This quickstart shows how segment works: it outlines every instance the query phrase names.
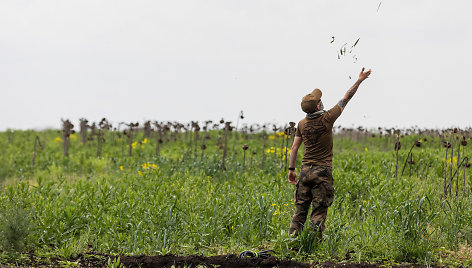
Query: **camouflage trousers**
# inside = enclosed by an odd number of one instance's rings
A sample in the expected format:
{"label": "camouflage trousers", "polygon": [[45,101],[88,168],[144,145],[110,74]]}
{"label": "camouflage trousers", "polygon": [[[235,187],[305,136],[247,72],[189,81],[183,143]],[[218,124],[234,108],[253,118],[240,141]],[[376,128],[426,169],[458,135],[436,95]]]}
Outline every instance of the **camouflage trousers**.
{"label": "camouflage trousers", "polygon": [[310,204],[312,205],[312,212],[310,216],[311,227],[310,231],[317,231],[320,239],[322,237],[322,233],[325,227],[324,223],[327,216],[328,207],[333,203],[334,197],[334,190],[332,172],[330,167],[320,166],[311,166],[303,165],[299,177],[296,187],[294,199],[295,207],[295,211],[290,226],[289,233],[295,236],[302,230],[307,217]]}

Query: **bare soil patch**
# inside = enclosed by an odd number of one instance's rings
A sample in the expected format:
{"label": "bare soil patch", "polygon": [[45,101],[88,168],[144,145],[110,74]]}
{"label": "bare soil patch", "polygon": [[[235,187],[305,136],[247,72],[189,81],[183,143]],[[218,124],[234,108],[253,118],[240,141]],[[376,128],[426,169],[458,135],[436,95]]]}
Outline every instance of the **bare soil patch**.
{"label": "bare soil patch", "polygon": [[[211,268],[234,268],[251,267],[270,268],[274,267],[287,268],[310,268],[314,267],[327,268],[336,268],[340,267],[345,268],[377,268],[381,267],[410,268],[421,268],[425,266],[414,264],[403,264],[394,266],[385,264],[353,263],[347,263],[343,262],[339,263],[330,262],[318,263],[307,263],[284,259],[284,261],[273,256],[266,258],[251,258],[247,257],[241,258],[235,254],[211,256],[207,257],[199,255],[179,256],[169,254],[164,256],[149,256],[145,255],[133,256],[120,256],[120,264],[128,268],[146,268],[157,267],[161,268],[165,267],[186,268],[206,267]],[[108,260],[114,261],[118,256],[90,252],[88,253],[80,254],[73,258],[66,260],[54,258],[47,260],[35,257],[32,253],[28,259],[22,263],[4,263],[0,262],[0,267],[8,266],[9,267],[15,267],[16,265],[38,267],[63,267],[67,266],[84,267],[103,267],[107,266]],[[429,266],[436,268],[441,266]]]}
{"label": "bare soil patch", "polygon": [[[336,263],[332,262],[318,263],[306,263],[289,260],[282,260],[272,256],[266,259],[258,258],[241,258],[237,255],[231,254],[233,255],[222,255],[206,257],[197,255],[181,256],[170,255],[162,256],[120,256],[121,263],[127,267],[132,268],[143,267],[141,268],[162,267],[195,267],[199,266],[208,267],[234,268],[249,267],[272,268],[272,267],[289,268],[306,268],[317,267],[328,268],[335,267],[352,268],[350,267],[363,268],[394,267],[401,268],[421,268],[425,266],[412,264],[405,264],[394,266],[390,266],[383,264],[353,263]],[[438,266],[430,266],[433,267],[440,267]]]}

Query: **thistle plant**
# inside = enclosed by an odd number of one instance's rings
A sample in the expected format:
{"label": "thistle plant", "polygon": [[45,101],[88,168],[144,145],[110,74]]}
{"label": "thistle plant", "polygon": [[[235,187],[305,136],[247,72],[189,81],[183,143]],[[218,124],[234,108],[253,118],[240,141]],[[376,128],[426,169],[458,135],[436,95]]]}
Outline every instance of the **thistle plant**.
{"label": "thistle plant", "polygon": [[236,141],[238,137],[238,133],[239,121],[240,119],[244,119],[244,115],[242,109],[238,115],[236,123],[235,129],[233,136],[234,134],[233,145],[232,149],[233,155],[234,155],[236,151],[235,152],[235,147]]}
{"label": "thistle plant", "polygon": [[193,122],[192,120],[192,127],[194,131],[194,159],[198,158],[197,157],[197,149],[199,141],[199,135],[200,127],[198,123],[199,122]]}
{"label": "thistle plant", "polygon": [[395,178],[398,179],[398,167],[399,153],[398,153],[401,148],[401,144],[399,135],[396,135],[396,140],[395,144],[394,149],[396,153],[396,165],[395,174]]}
{"label": "thistle plant", "polygon": [[468,160],[468,157],[464,158],[466,159],[465,163],[463,164],[464,168],[463,177],[463,197],[465,197],[466,193],[466,168],[469,168],[471,165]]}
{"label": "thistle plant", "polygon": [[84,118],[81,118],[79,119],[80,123],[80,129],[81,143],[84,144],[86,143],[87,139],[87,133],[88,129],[90,126],[88,124],[88,120]]}
{"label": "thistle plant", "polygon": [[135,123],[133,123],[127,124],[128,128],[128,130],[125,130],[124,133],[128,138],[128,156],[132,157],[132,152],[133,136],[134,128],[138,127],[139,125],[139,123],[137,122]]}
{"label": "thistle plant", "polygon": [[33,153],[31,161],[32,162],[32,166],[36,165],[35,164],[35,160],[37,153],[37,149],[38,145],[39,147],[42,151],[43,147],[44,146],[42,146],[38,135],[36,135],[34,143]]}
{"label": "thistle plant", "polygon": [[99,123],[99,128],[97,136],[97,157],[101,157],[102,153],[102,144],[105,142],[104,133],[105,130],[110,130],[112,127],[112,125],[108,122],[106,118],[102,118],[102,119]]}
{"label": "thistle plant", "polygon": [[[462,136],[461,140],[462,141],[458,142],[458,146],[457,151],[458,151],[457,162],[458,164],[460,162],[461,152],[460,154],[461,149],[461,145],[463,148],[466,144],[467,146],[467,141],[465,140],[465,136]],[[459,188],[459,172],[456,172],[457,173],[456,182],[456,197],[458,196]],[[457,171],[460,169],[461,165],[457,165]]]}
{"label": "thistle plant", "polygon": [[222,160],[222,164],[221,166],[222,170],[226,170],[225,161],[225,160],[227,153],[227,148],[228,134],[232,129],[231,122],[225,122],[224,133],[224,144]]}
{"label": "thistle plant", "polygon": [[91,129],[91,132],[89,137],[88,138],[89,141],[93,141],[93,138],[96,136],[97,128],[95,121],[89,128]]}
{"label": "thistle plant", "polygon": [[73,127],[75,126],[68,120],[62,120],[62,132],[63,140],[64,156],[68,157],[69,155],[69,151],[70,141],[69,139],[71,134],[75,133],[74,132]]}
{"label": "thistle plant", "polygon": [[411,164],[412,166],[415,162],[413,160],[413,156],[412,151],[414,147],[421,147],[422,143],[422,142],[418,140],[414,142],[410,149],[408,153],[402,170],[401,177],[403,176],[405,169],[407,163],[410,164],[410,177],[411,175]]}
{"label": "thistle plant", "polygon": [[[463,179],[463,197],[465,197],[466,177],[466,168],[470,167],[470,165],[468,161],[468,157],[465,158],[465,163],[463,163],[464,170],[463,171],[464,176]],[[466,147],[468,143],[466,140],[466,139],[464,135],[462,138],[461,144],[463,147],[463,154],[466,154],[464,153],[465,149],[465,145]],[[458,176],[459,178],[459,173]]]}
{"label": "thistle plant", "polygon": [[151,123],[149,120],[144,122],[144,130],[143,128],[144,133],[144,137],[146,138],[150,138],[152,128],[151,127]]}
{"label": "thistle plant", "polygon": [[245,145],[242,146],[243,152],[243,172],[245,172],[246,168],[246,152],[249,147],[246,143]]}
{"label": "thistle plant", "polygon": [[160,154],[160,147],[163,142],[162,137],[162,131],[163,127],[162,126],[158,121],[154,121],[153,124],[155,127],[157,133],[156,138],[156,151],[155,149],[156,156],[159,156]]}
{"label": "thistle plant", "polygon": [[452,192],[453,174],[453,168],[454,146],[454,142],[456,138],[456,135],[455,135],[458,131],[457,127],[452,130],[451,147],[450,161],[449,168],[449,186],[448,188],[449,196],[452,196]]}
{"label": "thistle plant", "polygon": [[274,154],[273,156],[275,162],[277,158],[277,149],[276,151],[277,145],[277,132],[279,128],[274,124],[273,125],[273,129],[274,143],[273,148],[274,146]]}
{"label": "thistle plant", "polygon": [[222,138],[223,137],[219,135],[217,138],[217,142],[216,145],[218,149],[218,155],[222,149],[224,149]]}
{"label": "thistle plant", "polygon": [[207,147],[206,148],[206,144],[203,143],[201,146],[201,161],[203,161],[204,157],[204,151],[205,151]]}
{"label": "thistle plant", "polygon": [[445,151],[445,156],[444,160],[445,164],[444,171],[444,187],[443,198],[446,199],[447,195],[447,188],[448,190],[447,181],[447,172],[448,162],[447,160],[449,147],[450,148],[452,147],[451,143],[447,142],[448,141],[443,141],[443,146],[446,150]]}

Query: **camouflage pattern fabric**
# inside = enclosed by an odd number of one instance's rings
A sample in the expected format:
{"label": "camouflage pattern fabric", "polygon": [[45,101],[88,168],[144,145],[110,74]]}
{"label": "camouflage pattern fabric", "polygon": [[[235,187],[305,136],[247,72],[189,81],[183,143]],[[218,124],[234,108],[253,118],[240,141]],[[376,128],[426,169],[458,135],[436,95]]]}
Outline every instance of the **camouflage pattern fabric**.
{"label": "camouflage pattern fabric", "polygon": [[324,223],[326,219],[328,208],[333,202],[334,198],[334,190],[331,168],[324,166],[311,166],[303,165],[300,174],[296,187],[294,199],[295,207],[295,212],[290,227],[289,233],[297,236],[302,229],[306,220],[310,204],[312,204],[312,212],[310,216],[311,226],[310,231],[317,231],[320,239],[322,237],[322,233],[325,227]]}

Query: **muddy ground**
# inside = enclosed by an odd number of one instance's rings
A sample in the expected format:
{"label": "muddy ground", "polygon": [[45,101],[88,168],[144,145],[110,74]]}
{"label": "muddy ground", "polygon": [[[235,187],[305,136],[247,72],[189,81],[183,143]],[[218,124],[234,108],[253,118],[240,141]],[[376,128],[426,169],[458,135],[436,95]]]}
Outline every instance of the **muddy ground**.
{"label": "muddy ground", "polygon": [[[171,254],[163,256],[148,256],[144,255],[138,256],[120,256],[120,264],[127,268],[174,267],[184,267],[188,268],[193,267],[207,267],[212,268],[216,267],[227,268],[255,267],[268,268],[276,267],[285,268],[305,268],[318,267],[322,268],[335,267],[343,267],[347,268],[354,267],[370,268],[379,267],[404,267],[419,268],[425,266],[412,264],[403,264],[394,266],[383,264],[353,263],[335,263],[331,262],[319,263],[306,263],[289,260],[282,260],[272,256],[265,259],[261,258],[241,258],[237,255],[220,255],[207,257],[195,255],[183,256],[177,256]],[[54,259],[40,259],[31,254],[28,259],[21,263],[2,263],[0,259],[0,267],[8,266],[9,267],[21,265],[22,266],[45,267],[106,267],[109,261],[113,261],[118,257],[109,255],[93,253],[87,253],[85,254],[80,254],[74,258],[68,260]],[[440,267],[438,266],[429,266],[432,267]]]}

